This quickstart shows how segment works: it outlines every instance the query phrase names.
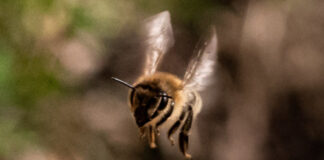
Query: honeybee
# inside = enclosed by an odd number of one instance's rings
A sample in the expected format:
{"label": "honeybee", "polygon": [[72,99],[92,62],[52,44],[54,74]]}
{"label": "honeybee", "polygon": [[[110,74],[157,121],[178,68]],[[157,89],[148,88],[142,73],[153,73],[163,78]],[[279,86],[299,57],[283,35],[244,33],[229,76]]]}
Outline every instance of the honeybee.
{"label": "honeybee", "polygon": [[216,62],[217,38],[215,30],[213,27],[209,36],[196,51],[196,56],[190,62],[188,66],[183,79],[181,79],[172,74],[163,72],[157,72],[156,70],[161,60],[170,47],[174,45],[173,33],[170,18],[170,13],[165,11],[147,19],[144,24],[144,30],[146,33],[146,60],[143,75],[139,77],[133,85],[116,78],[112,77],[116,81],[130,88],[129,97],[129,103],[130,109],[134,116],[136,123],[139,128],[142,137],[147,136],[151,148],[156,148],[156,136],[158,136],[160,127],[168,121],[172,124],[167,133],[168,138],[174,146],[174,140],[171,136],[180,128],[178,141],[180,150],[187,159],[191,159],[191,155],[187,152],[188,148],[188,138],[193,121],[201,109],[202,101],[198,92],[203,90],[206,86],[208,80],[212,74]]}

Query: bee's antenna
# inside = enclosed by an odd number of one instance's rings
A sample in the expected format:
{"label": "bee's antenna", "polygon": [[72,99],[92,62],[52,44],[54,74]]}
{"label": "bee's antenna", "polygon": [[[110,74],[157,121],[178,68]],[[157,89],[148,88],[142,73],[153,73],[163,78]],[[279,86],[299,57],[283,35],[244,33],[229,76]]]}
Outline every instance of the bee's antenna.
{"label": "bee's antenna", "polygon": [[112,77],[110,78],[128,87],[132,89],[135,89],[133,86],[126,82],[114,77]]}

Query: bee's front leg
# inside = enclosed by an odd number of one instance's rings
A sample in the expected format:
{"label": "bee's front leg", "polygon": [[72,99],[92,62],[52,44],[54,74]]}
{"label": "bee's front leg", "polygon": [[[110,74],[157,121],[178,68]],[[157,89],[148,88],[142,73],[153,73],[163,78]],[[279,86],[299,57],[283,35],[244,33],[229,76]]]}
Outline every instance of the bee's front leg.
{"label": "bee's front leg", "polygon": [[148,135],[150,147],[152,148],[156,148],[156,142],[155,144],[156,136],[156,131],[154,130],[156,130],[155,126],[150,125],[149,128],[149,135]]}

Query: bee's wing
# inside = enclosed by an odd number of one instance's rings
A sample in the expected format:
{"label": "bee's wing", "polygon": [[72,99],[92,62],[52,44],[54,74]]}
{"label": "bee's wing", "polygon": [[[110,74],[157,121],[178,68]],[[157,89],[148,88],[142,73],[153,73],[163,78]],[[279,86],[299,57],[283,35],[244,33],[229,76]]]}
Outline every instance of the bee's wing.
{"label": "bee's wing", "polygon": [[211,31],[211,32],[208,39],[207,40],[202,42],[202,44],[197,46],[198,47],[195,51],[196,56],[190,62],[184,77],[183,86],[184,84],[184,89],[195,90],[199,91],[203,90],[208,83],[208,78],[212,75],[217,56],[216,54],[217,48],[217,38],[215,29],[212,26]]}
{"label": "bee's wing", "polygon": [[159,62],[167,51],[174,43],[173,33],[171,24],[170,19],[170,14],[167,10],[149,18],[145,21],[144,30],[146,37],[146,61],[144,69],[144,73],[145,75],[149,75],[154,73],[157,67]]}

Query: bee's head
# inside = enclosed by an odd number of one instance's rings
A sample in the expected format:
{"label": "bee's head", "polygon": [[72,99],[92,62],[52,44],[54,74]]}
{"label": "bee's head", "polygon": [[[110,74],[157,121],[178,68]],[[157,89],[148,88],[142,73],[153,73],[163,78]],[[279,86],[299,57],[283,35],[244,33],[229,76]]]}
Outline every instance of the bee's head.
{"label": "bee's head", "polygon": [[[153,83],[142,83],[138,84],[135,86],[133,86],[123,81],[116,78],[111,78],[114,80],[130,88],[131,88],[131,90],[129,96],[129,100],[132,113],[133,112],[136,122],[139,127],[143,126],[157,115],[157,110],[162,109],[167,105],[167,100],[172,97],[170,97],[155,84]],[[160,105],[163,101],[164,106],[160,107]]]}
{"label": "bee's head", "polygon": [[132,111],[136,120],[137,126],[141,127],[152,119],[152,115],[154,114],[158,106],[159,100],[160,100],[159,93],[162,90],[160,89],[154,85],[150,84],[139,84],[137,85],[136,85],[134,90],[131,91],[129,98],[130,103],[131,107],[131,111]]}

